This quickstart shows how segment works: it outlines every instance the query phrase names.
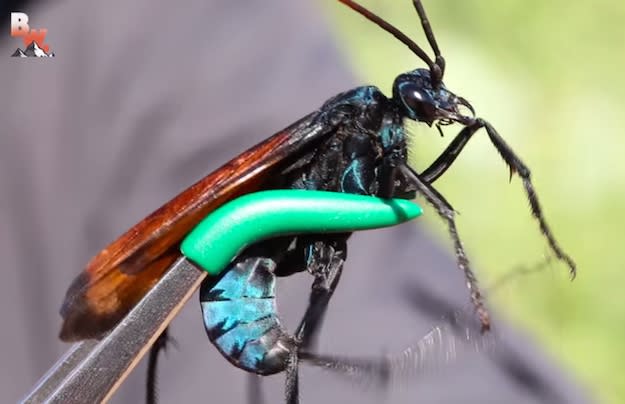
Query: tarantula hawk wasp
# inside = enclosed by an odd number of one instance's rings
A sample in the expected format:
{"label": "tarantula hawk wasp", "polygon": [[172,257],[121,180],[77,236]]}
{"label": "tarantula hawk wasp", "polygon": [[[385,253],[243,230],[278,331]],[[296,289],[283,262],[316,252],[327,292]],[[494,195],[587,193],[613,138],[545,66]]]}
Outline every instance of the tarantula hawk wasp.
{"label": "tarantula hawk wasp", "polygon": [[[468,101],[447,89],[443,83],[445,63],[420,0],[412,0],[428,42],[436,57],[432,60],[423,49],[395,27],[352,0],[338,0],[398,39],[428,66],[399,75],[395,80],[390,99],[374,86],[363,86],[336,95],[317,110],[233,159],[180,194],[136,225],[93,258],[69,288],[61,312],[64,319],[60,337],[66,341],[98,337],[116,325],[158,280],[179,255],[178,245],[185,235],[206,215],[228,201],[240,195],[263,189],[308,189],[410,199],[420,193],[448,225],[458,266],[464,273],[472,302],[485,332],[491,323],[473,272],[457,231],[453,208],[432,184],[448,170],[472,136],[480,129],[484,129],[491,142],[510,169],[510,175],[518,174],[521,179],[532,213],[555,256],[569,267],[572,279],[576,272],[576,265],[557,243],[544,217],[527,167],[489,122],[477,116]],[[289,237],[261,242],[249,248],[234,261],[221,277],[206,279],[199,293],[208,337],[225,357],[236,366],[255,374],[270,374],[286,371],[286,397],[289,404],[298,402],[298,364],[300,360],[320,361],[321,356],[311,354],[310,349],[345,262],[348,234]],[[457,123],[464,126],[446,149],[422,172],[418,173],[408,165],[404,120],[411,120],[438,127]],[[273,290],[276,276],[284,276],[308,270],[314,277],[308,308],[295,335],[290,335],[278,321]],[[246,318],[235,317],[242,297],[233,292],[240,283],[253,279],[248,286],[260,298],[270,298],[268,305],[256,305]],[[341,364],[330,358],[322,366]],[[228,320],[234,321],[235,326],[224,328]]]}

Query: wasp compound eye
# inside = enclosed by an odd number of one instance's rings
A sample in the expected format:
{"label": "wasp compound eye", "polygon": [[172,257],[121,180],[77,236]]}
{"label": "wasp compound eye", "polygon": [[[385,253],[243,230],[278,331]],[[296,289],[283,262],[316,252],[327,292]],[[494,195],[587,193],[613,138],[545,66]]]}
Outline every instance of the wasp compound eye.
{"label": "wasp compound eye", "polygon": [[432,97],[426,90],[413,83],[404,83],[399,88],[399,95],[403,103],[408,110],[409,114],[413,119],[425,122],[431,125],[436,118],[437,114],[437,108],[435,100]]}

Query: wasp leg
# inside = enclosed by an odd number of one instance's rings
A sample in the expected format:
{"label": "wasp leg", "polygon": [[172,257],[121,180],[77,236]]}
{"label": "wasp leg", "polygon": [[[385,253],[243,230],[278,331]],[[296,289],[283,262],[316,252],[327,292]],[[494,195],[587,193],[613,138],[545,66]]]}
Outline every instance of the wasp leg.
{"label": "wasp leg", "polygon": [[316,336],[320,330],[329,301],[340,279],[347,249],[346,242],[349,235],[325,236],[323,241],[316,241],[309,244],[305,253],[307,269],[313,274],[314,278],[309,299],[309,303],[305,313],[294,335],[298,345],[291,351],[289,361],[286,368],[285,399],[287,404],[297,404],[299,400],[299,378],[298,373],[300,349],[307,350],[314,342]]}
{"label": "wasp leg", "polygon": [[323,241],[318,241],[309,246],[307,254],[307,267],[314,277],[309,298],[309,304],[295,335],[299,342],[299,348],[307,349],[314,345],[314,341],[320,329],[331,297],[340,279],[347,252],[347,246],[346,242],[348,235],[338,235]]}
{"label": "wasp leg", "polygon": [[146,404],[157,404],[157,368],[159,356],[161,351],[165,351],[167,347],[172,341],[169,335],[169,328],[166,328],[157,339],[155,343],[150,348],[147,370],[146,389]]}
{"label": "wasp leg", "polygon": [[505,142],[492,125],[486,121],[480,119],[476,120],[484,127],[491,141],[509,167],[511,176],[515,171],[521,177],[526,194],[532,210],[532,215],[538,220],[541,232],[547,240],[550,247],[558,259],[564,261],[568,266],[571,279],[575,278],[576,274],[576,264],[569,255],[564,252],[555,239],[542,213],[542,209],[539,203],[538,198],[530,178],[530,171],[521,160]]}
{"label": "wasp leg", "polygon": [[247,399],[248,404],[263,404],[264,400],[262,395],[261,380],[260,381],[261,376],[256,374],[248,374],[248,383],[247,387],[248,401]]}
{"label": "wasp leg", "polygon": [[490,140],[510,169],[510,178],[515,172],[521,177],[526,194],[531,207],[532,215],[538,220],[540,229],[551,249],[559,260],[564,261],[569,268],[570,275],[572,279],[576,276],[576,264],[569,255],[565,253],[556,240],[543,215],[541,206],[531,180],[531,174],[529,169],[503,139],[491,124],[481,119],[476,119],[475,123],[464,128],[436,160],[424,171],[420,175],[425,182],[430,183],[437,179],[450,167],[474,133],[481,128],[485,128]]}
{"label": "wasp leg", "polygon": [[299,365],[298,349],[293,349],[290,354],[289,360],[286,368],[285,399],[286,404],[299,404],[299,375],[298,373]]}
{"label": "wasp leg", "polygon": [[422,180],[428,183],[432,183],[435,181],[447,171],[463,149],[471,137],[480,127],[476,125],[471,125],[463,128],[461,131],[435,161],[425,170],[420,175]]}
{"label": "wasp leg", "polygon": [[442,218],[447,221],[448,229],[452,239],[457,259],[458,266],[464,273],[471,296],[471,299],[480,319],[483,331],[490,329],[490,317],[487,310],[483,304],[482,295],[479,289],[477,280],[470,266],[469,261],[459,237],[455,221],[455,211],[442,195],[428,183],[423,180],[419,175],[406,165],[403,165],[398,167],[405,175],[413,181],[416,188],[437,211]]}

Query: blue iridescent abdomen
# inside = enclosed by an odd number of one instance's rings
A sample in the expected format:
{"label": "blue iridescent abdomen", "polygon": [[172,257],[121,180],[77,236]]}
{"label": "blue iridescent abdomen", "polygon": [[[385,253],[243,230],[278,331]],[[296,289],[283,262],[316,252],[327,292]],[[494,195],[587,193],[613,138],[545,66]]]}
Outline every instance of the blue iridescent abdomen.
{"label": "blue iridescent abdomen", "polygon": [[224,275],[215,283],[204,282],[199,293],[205,328],[210,340],[232,364],[244,370],[258,374],[266,375],[280,372],[284,370],[292,347],[294,343],[282,326],[277,316],[275,296],[275,262],[269,258],[251,257],[237,261],[224,271]]}

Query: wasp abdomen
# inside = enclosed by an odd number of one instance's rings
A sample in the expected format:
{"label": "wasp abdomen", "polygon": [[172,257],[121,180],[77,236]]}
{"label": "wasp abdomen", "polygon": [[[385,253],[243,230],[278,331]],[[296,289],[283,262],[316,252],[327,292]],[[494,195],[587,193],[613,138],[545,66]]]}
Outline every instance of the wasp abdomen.
{"label": "wasp abdomen", "polygon": [[273,374],[284,370],[294,343],[282,326],[277,315],[275,295],[275,262],[269,258],[255,257],[248,257],[236,263],[216,282],[204,282],[200,291],[200,298],[204,323],[209,339],[230,362],[241,369],[258,374]]}

